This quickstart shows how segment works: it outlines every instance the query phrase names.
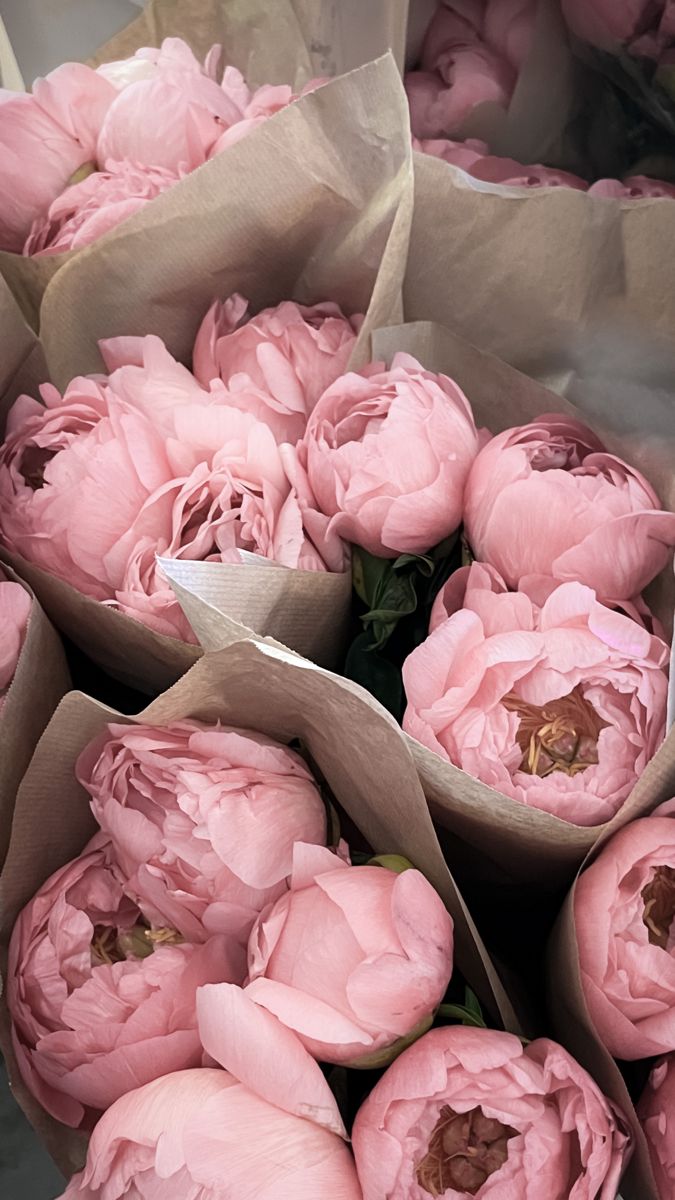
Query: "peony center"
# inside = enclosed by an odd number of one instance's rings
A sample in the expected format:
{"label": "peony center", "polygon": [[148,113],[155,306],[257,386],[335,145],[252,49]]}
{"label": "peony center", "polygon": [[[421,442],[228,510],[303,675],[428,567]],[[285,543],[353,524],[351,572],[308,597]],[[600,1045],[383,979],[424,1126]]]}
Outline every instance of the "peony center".
{"label": "peony center", "polygon": [[651,882],[641,892],[644,903],[643,920],[648,932],[650,944],[667,950],[671,925],[675,916],[675,868],[668,866],[659,866],[654,871]]}
{"label": "peony center", "polygon": [[21,473],[27,486],[34,491],[41,489],[44,484],[44,475],[45,467],[56,454],[55,450],[30,444],[25,449],[21,459]]}
{"label": "peony center", "polygon": [[442,1196],[449,1188],[472,1195],[476,1194],[489,1177],[503,1166],[508,1156],[508,1141],[519,1132],[495,1119],[487,1118],[481,1108],[477,1107],[464,1114],[458,1114],[448,1106],[443,1106],[429,1141],[427,1153],[417,1166],[416,1173],[418,1185],[433,1197]]}
{"label": "peony center", "polygon": [[597,745],[599,733],[606,725],[583,695],[580,688],[575,688],[572,692],[541,707],[529,704],[513,693],[508,694],[502,702],[509,711],[518,714],[519,722],[516,739],[522,752],[521,771],[544,778],[556,770],[572,776],[599,762]]}
{"label": "peony center", "polygon": [[109,965],[130,959],[141,959],[151,955],[157,945],[180,944],[185,939],[174,929],[169,927],[153,929],[139,923],[129,929],[121,930],[112,926],[96,925],[91,941],[91,966]]}

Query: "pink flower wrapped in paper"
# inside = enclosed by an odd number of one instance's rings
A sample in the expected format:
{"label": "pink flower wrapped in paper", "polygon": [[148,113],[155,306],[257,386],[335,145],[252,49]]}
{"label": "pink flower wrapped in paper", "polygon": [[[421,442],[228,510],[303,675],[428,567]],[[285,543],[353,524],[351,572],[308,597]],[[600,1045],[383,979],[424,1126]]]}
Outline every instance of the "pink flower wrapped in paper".
{"label": "pink flower wrapped in paper", "polygon": [[427,1200],[428,1196],[458,1200],[530,1200],[544,1196],[549,1200],[614,1200],[627,1153],[628,1141],[623,1120],[604,1097],[592,1079],[560,1045],[543,1038],[525,1045],[510,1033],[454,1026],[434,1029],[405,1051],[379,1080],[357,1114],[352,1136],[363,1200]]}
{"label": "pink flower wrapped in paper", "polygon": [[235,293],[227,301],[214,303],[200,326],[193,351],[193,370],[198,381],[207,389],[213,380],[220,379],[228,388],[228,402],[253,413],[271,427],[278,441],[296,443],[304,433],[308,418],[322,393],[345,371],[363,318],[360,314],[348,319],[337,305],[329,302],[308,306],[287,301],[247,317],[248,301]]}
{"label": "pink flower wrapped in paper", "polygon": [[345,374],[323,393],[309,419],[306,433],[297,450],[299,462],[307,477],[327,535],[353,542],[376,556],[393,558],[402,553],[424,553],[454,531],[461,522],[464,485],[480,444],[469,401],[450,378],[426,371],[412,356],[396,353],[389,371],[380,363],[372,363],[361,372]]}
{"label": "pink flower wrapped in paper", "polygon": [[7,693],[12,683],[27,630],[31,607],[31,597],[24,587],[17,583],[3,579],[0,572],[0,714],[3,707]]}
{"label": "pink flower wrapped in paper", "polygon": [[582,873],[575,890],[574,915],[582,984],[588,1010],[599,1037],[615,1057],[626,1060],[646,1058],[675,1050],[675,944],[671,927],[675,904],[675,820],[656,811],[655,815],[634,822],[614,835],[595,861]]}
{"label": "pink flower wrapped in paper", "polygon": [[151,925],[123,890],[124,879],[112,856],[108,840],[99,833],[79,857],[52,875],[18,917],[10,942],[7,990],[14,1048],[24,1081],[43,1106],[56,1118],[71,1126],[90,1125],[92,1116],[135,1087],[172,1071],[201,1064],[203,1051],[197,1031],[195,995],[203,984],[240,979],[241,957],[226,937],[217,936],[200,946],[187,945],[172,927]]}
{"label": "pink flower wrapped in paper", "polygon": [[439,4],[429,27],[422,51],[419,71],[409,72],[405,81],[411,112],[412,132],[418,139],[460,135],[464,125],[475,109],[486,103],[507,109],[531,45],[538,0],[472,0],[468,3],[451,2]]}
{"label": "pink flower wrapped in paper", "polygon": [[139,725],[111,725],[81,753],[77,766],[77,777],[91,796],[93,816],[111,839],[129,892],[155,922],[171,925],[190,941],[202,941],[215,932],[227,934],[244,948],[257,915],[287,890],[296,840],[325,845],[327,829],[326,810],[318,786],[302,758],[286,747],[258,733],[185,721],[164,728]]}
{"label": "pink flower wrapped in paper", "polygon": [[638,1105],[637,1112],[647,1140],[653,1173],[658,1187],[660,1200],[669,1200],[675,1188],[675,1059],[670,1056],[656,1063],[651,1073]]}
{"label": "pink flower wrapped in paper", "polygon": [[595,182],[589,189],[589,194],[609,198],[627,199],[656,198],[675,198],[675,184],[643,176],[628,176],[622,180],[610,179],[602,179]]}
{"label": "pink flower wrapped in paper", "polygon": [[640,473],[609,452],[589,428],[566,416],[553,414],[498,434],[481,450],[472,467],[466,486],[464,519],[466,535],[476,558],[496,568],[510,588],[528,587],[531,582],[546,579],[581,582],[594,589],[601,600],[612,605],[635,598],[666,565],[675,545],[675,514],[661,510],[658,496]]}
{"label": "pink flower wrapped in paper", "polygon": [[420,139],[413,137],[412,142],[413,150],[439,158],[470,173],[474,165],[480,162],[483,157],[489,154],[489,149],[486,143],[476,139],[467,139],[463,141],[456,141],[445,138],[434,138]]}
{"label": "pink flower wrapped in paper", "polygon": [[538,603],[523,591],[511,593],[494,569],[478,563],[455,575],[435,602],[429,637],[409,655],[402,669],[408,704],[402,727],[423,745],[503,794],[582,827],[607,822],[621,807],[664,737],[667,693],[668,646],[635,621],[600,604],[593,590],[576,583],[560,584]]}
{"label": "pink flower wrapped in paper", "polygon": [[437,894],[421,873],[411,868],[400,873],[378,866],[351,866],[324,848],[295,844],[290,891],[262,913],[250,936],[248,952],[249,977],[243,994],[295,1032],[310,1054],[319,1060],[361,1067],[382,1065],[412,1039],[428,1028],[448,985],[453,967],[453,922]]}

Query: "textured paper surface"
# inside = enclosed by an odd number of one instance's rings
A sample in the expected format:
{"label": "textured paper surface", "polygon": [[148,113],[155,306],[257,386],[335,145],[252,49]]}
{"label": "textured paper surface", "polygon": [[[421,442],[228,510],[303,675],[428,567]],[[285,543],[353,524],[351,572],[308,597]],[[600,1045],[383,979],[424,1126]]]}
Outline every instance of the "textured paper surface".
{"label": "textured paper surface", "polygon": [[0,278],[0,436],[4,435],[6,417],[10,406],[21,392],[27,390],[36,391],[39,384],[47,379],[47,370],[42,348],[36,336],[27,324],[5,281]]}
{"label": "textured paper surface", "polygon": [[[671,732],[640,778],[617,818],[608,826],[580,828],[544,812],[516,802],[464,773],[413,739],[409,740],[433,817],[461,841],[450,844],[449,861],[460,880],[470,871],[473,879],[507,887],[520,883],[553,892],[570,881],[585,855],[608,828],[616,828],[675,794],[675,732]],[[373,340],[374,356],[388,360],[398,349],[415,355],[428,369],[445,372],[458,382],[470,400],[478,423],[496,433],[547,412],[560,411],[584,419],[575,407],[492,356],[481,352],[439,325],[421,322],[377,331]],[[639,466],[661,494],[666,507],[675,507],[675,477],[672,470],[675,428],[671,430],[671,441],[659,444],[640,441],[596,422],[593,426],[611,450]],[[665,570],[654,593],[662,619],[672,618],[675,591],[672,568]]]}
{"label": "textured paper surface", "polygon": [[[20,789],[9,854],[0,881],[0,939],[5,947],[18,912],[50,874],[80,851],[95,829],[86,794],[75,781],[73,768],[81,749],[110,721],[168,723],[189,717],[208,722],[221,721],[256,730],[285,742],[300,737],[337,799],[376,852],[404,853],[430,880],[446,902],[455,922],[456,963],[493,1017],[511,1030],[520,1031],[516,1018],[442,856],[408,747],[394,720],[360,688],[273,646],[247,641],[203,657],[189,673],[136,718],[122,716],[76,691],[66,696],[42,738]],[[84,1139],[51,1120],[20,1084],[3,1015],[2,1047],[17,1097],[63,1171],[69,1173],[80,1165]]]}
{"label": "textured paper surface", "polygon": [[[212,300],[239,291],[251,300],[252,311],[288,298],[308,303],[328,299],[339,302],[348,313],[367,312],[353,361],[367,359],[373,327],[400,318],[400,297],[412,204],[412,179],[405,97],[393,59],[388,56],[338,79],[284,111],[99,242],[70,260],[52,281],[43,302],[42,337],[53,381],[63,388],[73,376],[102,369],[97,339],[120,334],[159,334],[177,357],[189,361],[196,330]],[[213,599],[229,614],[231,637],[272,636],[329,666],[337,663],[349,616],[348,577],[289,571],[268,576],[269,567],[175,564],[181,582]],[[195,659],[197,649],[159,635],[13,557],[14,566],[28,579],[56,624],[111,674],[149,693],[170,685]]]}
{"label": "textured paper surface", "polygon": [[[4,859],[9,841],[13,810],[17,791],[34,749],[57,705],[71,685],[64,653],[59,638],[33,595],[25,638],[14,676],[0,711],[0,866]],[[10,566],[0,560],[0,579],[23,583]]]}

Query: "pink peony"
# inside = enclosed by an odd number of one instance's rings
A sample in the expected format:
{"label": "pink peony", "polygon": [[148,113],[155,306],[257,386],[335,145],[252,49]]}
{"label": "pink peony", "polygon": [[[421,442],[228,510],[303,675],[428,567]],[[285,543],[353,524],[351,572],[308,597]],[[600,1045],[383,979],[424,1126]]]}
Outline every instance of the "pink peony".
{"label": "pink peony", "polygon": [[127,882],[127,890],[157,923],[169,923],[190,941],[201,941],[213,933],[227,933],[244,945],[259,911],[285,893],[292,866],[293,844],[298,840],[323,844],[326,838],[326,814],[319,788],[301,757],[273,740],[253,732],[184,721],[166,727],[111,725],[82,752],[77,765],[77,776],[91,796],[93,815],[112,841]]}
{"label": "pink peony", "polygon": [[466,485],[464,520],[466,533],[475,557],[495,567],[511,588],[527,587],[532,578],[550,577],[560,581],[577,580],[595,589],[599,599],[612,605],[636,596],[666,566],[675,544],[675,514],[659,510],[659,499],[645,478],[623,461],[608,453],[593,431],[573,419],[553,414],[498,434],[478,453]]}
{"label": "pink peony", "polygon": [[576,882],[574,913],[583,989],[588,1010],[599,1037],[615,1057],[627,1060],[640,1059],[675,1050],[675,930],[670,929],[675,906],[675,822],[671,817],[656,815],[636,821],[618,832]]}
{"label": "pink peony", "polygon": [[90,174],[80,182],[69,187],[53,201],[46,213],[35,220],[23,249],[24,255],[48,255],[81,248],[95,241],[177,182],[180,176],[158,167],[142,168],[127,162],[115,163],[109,162],[105,171]]}
{"label": "pink peony", "polygon": [[623,0],[619,3],[614,0],[562,0],[563,15],[571,31],[580,39],[604,50],[617,50],[620,44],[625,44],[630,52],[652,58],[657,58],[675,42],[675,0]]}
{"label": "pink peony", "polygon": [[[235,1194],[238,1200],[302,1200],[306,1197],[325,1197],[334,1200],[362,1200],[353,1160],[345,1141],[321,1125],[268,1103],[223,1070],[203,1069],[173,1073],[123,1097],[105,1113],[92,1133],[85,1170],[71,1180],[61,1200],[129,1200],[133,1197],[156,1197],[162,1200],[228,1200]],[[275,1071],[287,1065],[274,1062]]]}
{"label": "pink peony", "polygon": [[606,198],[635,199],[650,197],[675,198],[675,184],[642,176],[626,177],[623,181],[612,179],[602,179],[594,183],[589,189],[589,194]]}
{"label": "pink peony", "polygon": [[528,1200],[541,1197],[552,1200],[614,1200],[629,1146],[624,1123],[588,1075],[560,1045],[543,1038],[523,1046],[517,1036],[491,1030],[453,1026],[431,1030],[396,1060],[375,1086],[357,1114],[352,1137],[363,1200],[428,1200],[429,1195],[453,1200]]}
{"label": "pink peony", "polygon": [[18,917],[10,942],[7,989],[14,1048],[24,1081],[45,1108],[58,1119],[74,1127],[89,1123],[93,1111],[104,1109],[129,1090],[174,1070],[200,1065],[202,1057],[195,1007],[196,990],[203,984],[241,979],[242,957],[226,938],[214,937],[199,947],[184,944],[174,928],[150,927],[141,912],[123,892],[124,882],[105,838],[99,834],[78,858],[52,875]]}
{"label": "pink peony", "polygon": [[445,138],[429,139],[421,140],[413,137],[412,142],[413,150],[439,158],[450,164],[469,172],[489,151],[487,144],[477,139],[467,139],[463,141],[453,141]]}
{"label": "pink peony", "polygon": [[430,635],[404,662],[403,677],[408,703],[402,726],[411,736],[464,771],[515,800],[546,811],[579,826],[594,826],[606,822],[621,808],[663,738],[665,730],[668,646],[635,621],[600,604],[591,589],[575,583],[557,585],[540,605],[523,592],[510,593],[495,570],[476,562],[465,576],[465,595],[454,577],[435,604]]}
{"label": "pink peony", "polygon": [[638,1115],[648,1143],[652,1168],[661,1200],[669,1200],[675,1189],[675,1073],[673,1057],[669,1057],[657,1063],[651,1073],[638,1106]]}
{"label": "pink peony", "polygon": [[424,553],[454,531],[461,522],[464,484],[478,449],[478,437],[470,404],[457,385],[446,376],[426,371],[412,356],[398,353],[388,371],[382,363],[372,363],[362,372],[343,375],[323,394],[310,417],[304,438],[297,453],[321,513],[328,519],[326,533],[354,542],[376,556],[395,557],[402,552]]}
{"label": "pink peony", "polygon": [[328,302],[308,307],[286,300],[247,319],[248,303],[241,295],[235,294],[224,302],[215,302],[206,315],[197,334],[193,356],[193,368],[196,378],[206,387],[219,378],[228,388],[228,402],[256,415],[270,425],[278,441],[295,443],[303,435],[308,418],[320,396],[346,369],[362,319],[361,315],[350,318],[345,317],[338,305]]}
{"label": "pink peony", "polygon": [[114,87],[90,68],[78,63],[66,63],[35,83],[32,95],[0,89],[0,249],[20,252],[34,221],[42,217],[72,177],[83,165],[95,159],[98,129],[108,107],[115,97]]}
{"label": "pink peony", "polygon": [[546,187],[567,187],[584,191],[588,189],[588,183],[572,173],[536,164],[524,165],[512,159],[492,156],[489,155],[478,160],[470,167],[469,172],[476,179],[510,186],[531,188]]}
{"label": "pink peony", "polygon": [[3,579],[0,573],[0,714],[14,676],[25,637],[31,610],[31,597],[24,587],[17,583]]}
{"label": "pink peony", "polygon": [[401,1044],[428,1028],[447,987],[453,967],[453,923],[438,895],[420,872],[410,869],[399,874],[379,866],[350,866],[329,851],[314,846],[296,845],[290,890],[261,914],[248,942],[249,980],[244,994],[295,1032],[311,1055],[322,1061],[361,1066],[380,1065]]}

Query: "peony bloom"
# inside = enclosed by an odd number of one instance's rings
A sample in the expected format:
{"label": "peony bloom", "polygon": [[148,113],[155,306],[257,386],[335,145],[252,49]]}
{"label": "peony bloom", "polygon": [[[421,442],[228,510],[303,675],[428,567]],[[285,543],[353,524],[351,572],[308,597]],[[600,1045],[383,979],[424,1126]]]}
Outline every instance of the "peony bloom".
{"label": "peony bloom", "polygon": [[19,916],[10,941],[7,990],[14,1048],[24,1081],[48,1112],[72,1127],[90,1123],[92,1113],[106,1108],[127,1091],[171,1071],[199,1065],[202,1059],[195,1004],[196,989],[204,984],[241,979],[242,958],[226,937],[213,937],[202,946],[185,945],[174,928],[149,926],[141,912],[124,893],[124,882],[105,838],[98,834],[81,855],[51,876]]}
{"label": "peony bloom", "polygon": [[96,72],[83,64],[66,63],[35,82],[32,95],[0,89],[0,249],[20,252],[34,221],[44,216],[52,202],[68,184],[72,176],[85,164],[95,160],[98,129],[108,107],[115,97],[114,87]]}
{"label": "peony bloom", "polygon": [[488,182],[517,187],[535,188],[544,187],[566,187],[585,191],[589,188],[587,182],[572,173],[536,164],[524,165],[512,159],[488,155],[478,160],[470,167],[469,172],[474,178]]}
{"label": "peony bloom", "polygon": [[658,814],[635,821],[617,833],[580,877],[575,888],[574,911],[582,984],[588,1010],[598,1035],[613,1056],[626,1060],[645,1058],[675,1050],[675,943],[671,926],[675,905],[675,820]]}
{"label": "peony bloom", "polygon": [[162,168],[141,168],[127,162],[109,162],[105,171],[95,172],[66,189],[51,204],[45,215],[36,218],[23,249],[24,255],[47,255],[79,249],[95,241],[177,182],[180,176]]}
{"label": "peony bloom", "polygon": [[669,1200],[675,1190],[675,1073],[673,1057],[669,1057],[657,1063],[652,1071],[637,1108],[638,1116],[648,1143],[652,1168],[661,1200]]}
{"label": "peony bloom", "polygon": [[112,841],[129,892],[156,923],[173,925],[189,941],[202,941],[213,933],[228,933],[244,946],[259,911],[285,893],[292,867],[293,844],[297,841],[326,843],[326,812],[319,788],[303,760],[285,746],[254,732],[184,721],[162,728],[139,725],[111,725],[82,752],[77,765],[78,779],[91,795],[93,815]]}
{"label": "peony bloom", "polygon": [[552,1200],[614,1200],[628,1147],[624,1123],[591,1078],[560,1045],[543,1038],[523,1046],[515,1035],[489,1030],[451,1026],[432,1030],[402,1054],[384,1074],[358,1112],[352,1135],[358,1174],[364,1200],[428,1200],[429,1196],[458,1200],[528,1200],[537,1196]]}
{"label": "peony bloom", "polygon": [[589,189],[589,194],[606,198],[637,199],[650,197],[675,198],[675,184],[642,176],[627,177],[622,181],[614,179],[604,179],[596,181]]}
{"label": "peony bloom", "polygon": [[579,39],[605,50],[617,50],[622,43],[630,53],[655,59],[670,48],[675,40],[675,6],[672,0],[626,0],[622,4],[612,0],[562,0],[562,12],[570,29]]}
{"label": "peony bloom", "polygon": [[31,597],[24,587],[17,583],[5,580],[0,576],[0,713],[14,676],[25,637],[31,610]]}
{"label": "peony bloom", "polygon": [[485,156],[490,153],[487,144],[477,139],[467,139],[463,141],[453,141],[445,138],[427,139],[421,140],[413,137],[412,142],[413,150],[439,158],[468,172]]}
{"label": "peony bloom", "polygon": [[294,1200],[318,1196],[338,1200],[362,1200],[352,1156],[343,1139],[320,1125],[272,1105],[241,1084],[227,1071],[204,1068],[170,1074],[123,1097],[102,1116],[91,1137],[85,1169],[69,1183],[61,1200],[124,1200],[154,1196],[165,1200],[227,1200],[235,1194],[238,1200]]}
{"label": "peony bloom", "polygon": [[604,603],[615,604],[636,597],[667,563],[675,543],[675,514],[661,511],[659,499],[643,475],[607,451],[592,431],[572,418],[553,414],[496,435],[481,451],[473,464],[466,486],[464,519],[466,534],[476,558],[495,567],[510,588],[528,587],[532,578],[552,578],[561,581],[576,580],[593,588]]}
{"label": "peony bloom", "polygon": [[531,44],[537,5],[535,0],[480,0],[474,3],[451,5],[439,4],[428,29],[421,56],[421,70],[409,73],[405,81],[411,112],[412,132],[418,138],[452,137],[461,133],[462,127],[474,110],[484,104],[496,105],[504,109],[508,107]]}
{"label": "peony bloom", "polygon": [[249,978],[244,994],[295,1032],[311,1055],[322,1061],[361,1066],[379,1065],[401,1044],[428,1028],[450,980],[453,963],[453,922],[436,892],[420,873],[412,868],[400,874],[380,866],[351,866],[323,848],[296,844],[290,890],[261,914],[250,938],[248,952]]}
{"label": "peony bloom", "polygon": [[355,543],[376,556],[394,557],[403,552],[424,553],[454,531],[461,522],[464,484],[478,449],[478,437],[470,404],[457,385],[446,376],[428,372],[410,355],[398,353],[388,371],[382,363],[372,363],[362,372],[343,375],[323,394],[310,417],[298,454],[321,513],[328,518],[327,533]]}
{"label": "peony bloom", "polygon": [[575,583],[558,585],[538,604],[524,592],[510,593],[494,569],[475,562],[468,572],[458,572],[438,598],[432,616],[432,633],[404,662],[403,677],[408,703],[402,726],[411,736],[461,769],[507,796],[583,827],[605,823],[621,808],[664,736],[667,689],[668,646],[635,621],[600,604],[591,589]]}
{"label": "peony bloom", "polygon": [[304,433],[308,417],[325,389],[345,372],[362,319],[360,315],[347,319],[337,305],[329,302],[307,307],[287,300],[247,319],[248,303],[241,295],[235,294],[224,302],[215,302],[206,315],[197,334],[193,355],[193,372],[204,388],[219,378],[228,388],[228,402],[256,415],[270,425],[278,441],[296,443]]}

